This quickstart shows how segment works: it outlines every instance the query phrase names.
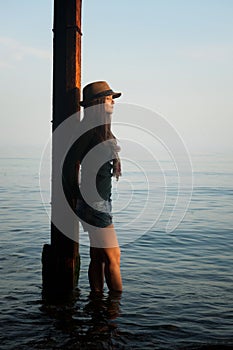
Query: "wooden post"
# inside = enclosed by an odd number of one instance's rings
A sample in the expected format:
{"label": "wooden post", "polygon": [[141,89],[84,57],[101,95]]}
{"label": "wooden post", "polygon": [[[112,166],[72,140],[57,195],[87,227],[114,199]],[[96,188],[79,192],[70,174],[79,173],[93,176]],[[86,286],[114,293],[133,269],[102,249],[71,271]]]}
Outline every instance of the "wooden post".
{"label": "wooden post", "polygon": [[[53,115],[52,128],[53,132],[64,120],[79,110],[81,76],[81,0],[54,0],[54,20],[53,63]],[[57,298],[66,296],[72,292],[78,281],[80,260],[79,257],[79,244],[70,239],[51,222],[51,245],[46,244],[43,248],[42,260],[43,295],[46,297]],[[55,193],[56,189],[53,185],[54,180],[53,167],[52,163],[52,212],[53,210],[53,204],[56,199]],[[52,151],[52,160],[56,155],[56,146],[53,142]]]}

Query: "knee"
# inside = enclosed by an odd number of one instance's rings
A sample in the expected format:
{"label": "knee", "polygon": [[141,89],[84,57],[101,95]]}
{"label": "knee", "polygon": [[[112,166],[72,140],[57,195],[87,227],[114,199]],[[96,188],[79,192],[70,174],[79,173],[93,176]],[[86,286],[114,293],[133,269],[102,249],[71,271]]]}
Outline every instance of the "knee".
{"label": "knee", "polygon": [[103,254],[103,250],[101,248],[97,248],[91,247],[90,250],[90,257],[92,262],[94,261],[99,262],[103,262],[104,258]]}
{"label": "knee", "polygon": [[119,248],[118,251],[116,254],[115,260],[116,260],[117,265],[120,265],[121,253]]}
{"label": "knee", "polygon": [[111,249],[110,255],[109,252],[106,254],[106,259],[109,264],[115,266],[120,266],[120,263],[121,253],[119,248],[114,248],[113,250]]}

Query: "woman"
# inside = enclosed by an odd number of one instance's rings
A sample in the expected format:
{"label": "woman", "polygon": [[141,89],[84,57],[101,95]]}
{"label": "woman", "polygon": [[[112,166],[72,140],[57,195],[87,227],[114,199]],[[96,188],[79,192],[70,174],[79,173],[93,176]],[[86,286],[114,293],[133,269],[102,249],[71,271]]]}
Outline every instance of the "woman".
{"label": "woman", "polygon": [[[86,85],[83,90],[83,100],[79,104],[84,107],[84,117],[81,123],[85,133],[77,140],[76,144],[73,148],[73,158],[78,158],[81,169],[81,182],[79,177],[76,181],[81,184],[78,191],[76,212],[82,224],[84,231],[88,231],[90,242],[90,263],[88,272],[90,285],[92,291],[99,292],[103,291],[104,281],[104,277],[110,291],[122,292],[122,283],[120,269],[120,251],[114,226],[112,222],[111,207],[111,184],[112,176],[115,176],[117,180],[121,174],[120,162],[118,154],[119,148],[117,145],[116,139],[111,130],[111,118],[113,111],[114,99],[120,97],[121,93],[114,93],[105,81],[99,81]],[[79,169],[76,173],[80,174]]]}

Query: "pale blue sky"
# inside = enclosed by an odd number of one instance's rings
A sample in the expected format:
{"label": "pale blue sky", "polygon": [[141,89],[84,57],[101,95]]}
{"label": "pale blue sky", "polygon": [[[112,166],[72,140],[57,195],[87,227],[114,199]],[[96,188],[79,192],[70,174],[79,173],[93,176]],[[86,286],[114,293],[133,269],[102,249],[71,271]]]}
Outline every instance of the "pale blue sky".
{"label": "pale blue sky", "polygon": [[[233,152],[232,132],[233,126],[233,0],[147,0],[143,1],[127,0],[110,1],[104,0],[83,0],[82,32],[82,79],[83,85],[95,80],[108,80],[113,88],[123,92],[122,102],[132,103],[146,107],[162,114],[179,132],[191,153],[212,152]],[[51,118],[52,48],[53,0],[33,1],[25,0],[17,1],[10,0],[0,2],[0,73],[1,133],[0,146],[6,150],[10,145],[23,146],[37,145],[42,149],[51,131]]]}

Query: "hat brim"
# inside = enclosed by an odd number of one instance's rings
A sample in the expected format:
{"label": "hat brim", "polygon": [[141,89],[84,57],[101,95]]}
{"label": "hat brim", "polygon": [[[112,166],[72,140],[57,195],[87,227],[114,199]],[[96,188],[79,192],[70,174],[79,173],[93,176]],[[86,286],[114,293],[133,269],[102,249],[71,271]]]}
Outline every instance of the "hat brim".
{"label": "hat brim", "polygon": [[102,92],[104,93],[97,95],[99,96],[96,96],[89,100],[84,100],[79,102],[80,106],[84,107],[88,105],[90,103],[98,99],[99,98],[108,96],[112,96],[114,98],[112,99],[118,98],[123,94],[119,92],[107,91],[106,92]]}
{"label": "hat brim", "polygon": [[123,94],[119,92],[117,93],[115,93],[112,95],[114,99],[117,98],[118,98]]}

